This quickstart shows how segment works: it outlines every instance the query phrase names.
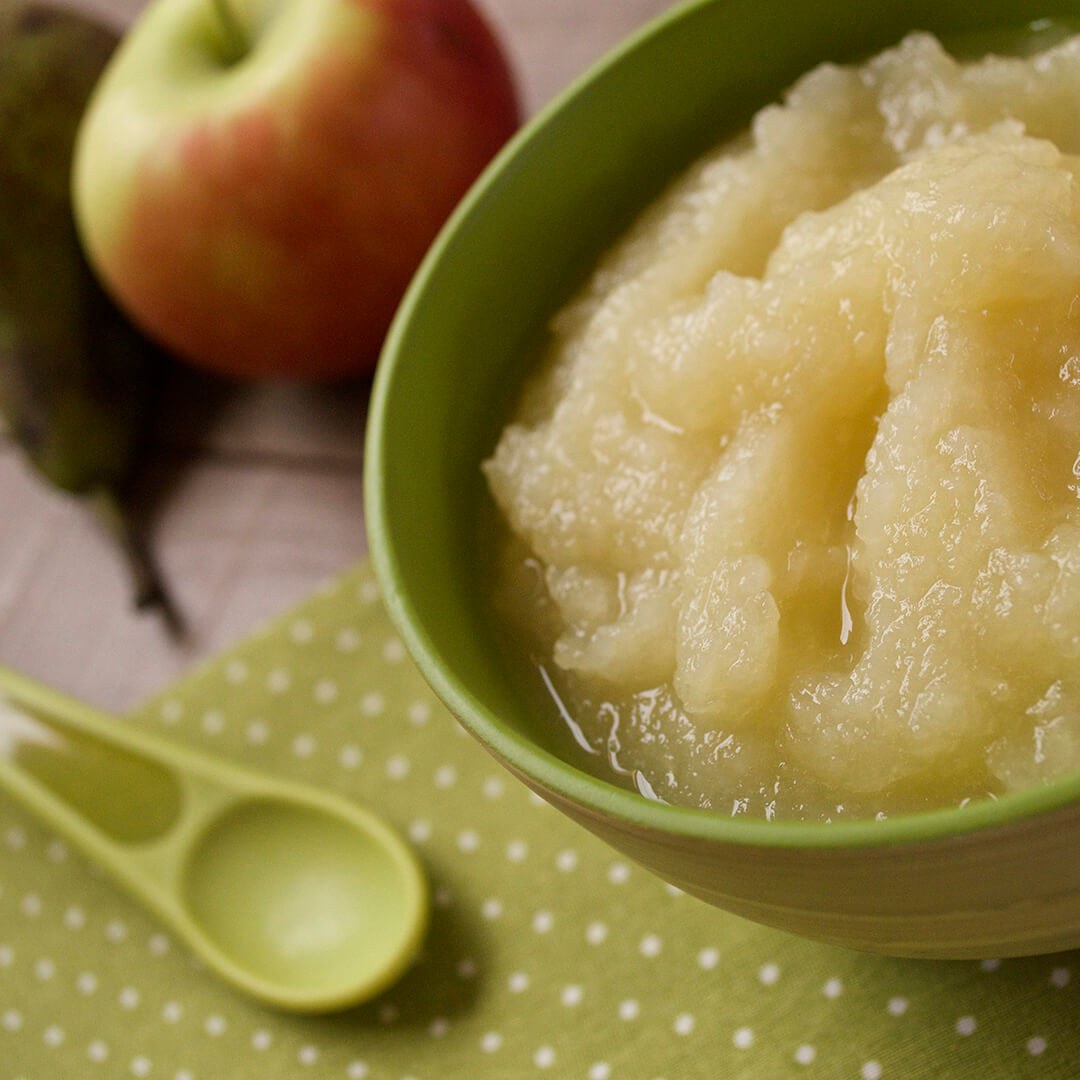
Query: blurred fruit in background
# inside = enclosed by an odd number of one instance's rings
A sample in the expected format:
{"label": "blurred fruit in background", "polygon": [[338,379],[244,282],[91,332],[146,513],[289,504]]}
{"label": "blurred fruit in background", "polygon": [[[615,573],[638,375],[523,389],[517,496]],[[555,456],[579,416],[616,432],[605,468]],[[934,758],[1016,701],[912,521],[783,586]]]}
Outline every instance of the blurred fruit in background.
{"label": "blurred fruit in background", "polygon": [[88,97],[116,44],[116,34],[86,16],[24,0],[1,0],[0,5],[0,412],[11,434],[43,479],[65,492],[84,497],[102,525],[120,545],[132,570],[137,605],[165,604],[164,593],[148,555],[125,512],[124,497],[150,415],[153,385],[163,359],[159,351],[135,330],[104,293],[83,256],[73,220],[70,195],[70,172],[76,131]]}
{"label": "blurred fruit in background", "polygon": [[75,211],[87,254],[115,299],[144,330],[183,357],[218,373],[247,378],[322,378],[362,373],[372,369],[391,317],[416,266],[450,211],[519,122],[519,107],[508,63],[487,25],[466,0],[155,0],[135,22],[97,87],[79,134],[74,173]]}

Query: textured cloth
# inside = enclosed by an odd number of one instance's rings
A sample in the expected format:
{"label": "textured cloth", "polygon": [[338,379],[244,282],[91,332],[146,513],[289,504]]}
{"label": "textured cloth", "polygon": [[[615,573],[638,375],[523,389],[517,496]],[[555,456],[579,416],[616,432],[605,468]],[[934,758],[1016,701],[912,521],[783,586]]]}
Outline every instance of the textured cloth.
{"label": "textured cloth", "polygon": [[422,960],[377,1001],[333,1017],[297,1018],[270,1012],[222,986],[152,920],[6,799],[0,799],[0,1080],[315,1078],[322,1080],[542,1080],[546,1077],[585,1080],[900,1080],[1063,1080],[1080,1076],[1080,955],[999,961],[941,962],[887,960],[811,943],[731,917],[664,885],[532,796],[462,732],[429,692],[391,628],[367,565],[362,565],[269,628],[205,666],[135,713],[131,722],[189,744],[341,793],[379,809],[417,845],[433,886],[433,921]]}

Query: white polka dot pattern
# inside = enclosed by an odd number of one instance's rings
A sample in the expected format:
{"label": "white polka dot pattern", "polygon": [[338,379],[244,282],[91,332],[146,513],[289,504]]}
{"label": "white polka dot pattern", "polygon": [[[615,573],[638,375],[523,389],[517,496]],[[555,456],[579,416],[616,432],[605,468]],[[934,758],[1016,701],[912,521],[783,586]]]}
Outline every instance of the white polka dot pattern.
{"label": "white polka dot pattern", "polygon": [[376,805],[416,845],[430,873],[434,906],[430,940],[417,966],[378,1000],[335,1019],[308,1020],[271,1014],[219,985],[151,919],[68,854],[65,844],[0,802],[0,1080],[68,1078],[199,1080],[248,1075],[275,1080],[529,1080],[695,1080],[699,1076],[763,1080],[920,1080],[931,1075],[1072,1079],[1080,1052],[1075,956],[939,964],[885,960],[805,942],[713,910],[637,868],[536,799],[465,738],[424,685],[385,616],[366,566],[141,710],[134,720],[175,738]]}

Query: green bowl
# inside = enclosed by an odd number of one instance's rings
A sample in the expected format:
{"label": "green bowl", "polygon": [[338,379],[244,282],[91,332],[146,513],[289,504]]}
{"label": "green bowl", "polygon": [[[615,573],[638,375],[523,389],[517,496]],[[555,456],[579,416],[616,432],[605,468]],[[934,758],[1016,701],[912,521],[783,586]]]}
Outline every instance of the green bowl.
{"label": "green bowl", "polygon": [[480,472],[548,318],[580,282],[592,262],[663,183],[726,132],[733,132],[802,73],[824,59],[844,61],[874,53],[915,28],[985,46],[1035,19],[1080,17],[1080,0],[879,0],[870,7],[861,0],[698,0],[673,9],[617,49],[534,119],[499,156],[463,202],[432,249],[398,313],[378,369],[369,421],[365,480],[367,522],[375,566],[393,620],[429,683],[470,732],[531,788],[613,846],[687,892],[746,917],[817,939],[894,955],[952,957],[1023,955],[1080,945],[1080,775],[992,802],[886,820],[830,824],[767,823],[659,804],[588,774],[559,757],[557,736],[508,666],[498,630],[486,614],[476,555],[477,521],[487,498]]}

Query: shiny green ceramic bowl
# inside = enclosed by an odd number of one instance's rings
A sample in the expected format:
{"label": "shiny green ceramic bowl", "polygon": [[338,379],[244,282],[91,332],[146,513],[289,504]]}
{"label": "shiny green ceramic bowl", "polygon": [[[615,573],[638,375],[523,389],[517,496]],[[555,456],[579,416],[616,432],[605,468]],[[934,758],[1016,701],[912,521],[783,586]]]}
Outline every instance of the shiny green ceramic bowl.
{"label": "shiny green ceramic bowl", "polygon": [[542,112],[505,150],[470,193],[436,243],[400,310],[379,366],[369,421],[366,473],[367,521],[375,565],[393,619],[428,681],[470,732],[534,790],[622,852],[688,892],[746,917],[820,940],[896,955],[954,957],[1027,954],[1080,946],[1080,775],[992,802],[874,822],[807,824],[744,820],[656,803],[582,771],[559,756],[558,734],[508,666],[499,631],[486,614],[476,552],[477,523],[487,497],[478,465],[491,449],[547,319],[582,280],[592,262],[664,182],[725,133],[733,133],[804,71],[825,59],[844,61],[874,53],[916,28],[977,47],[1000,45],[1033,19],[1080,17],[1080,0],[830,0],[700,0],[678,7],[634,36]]}

